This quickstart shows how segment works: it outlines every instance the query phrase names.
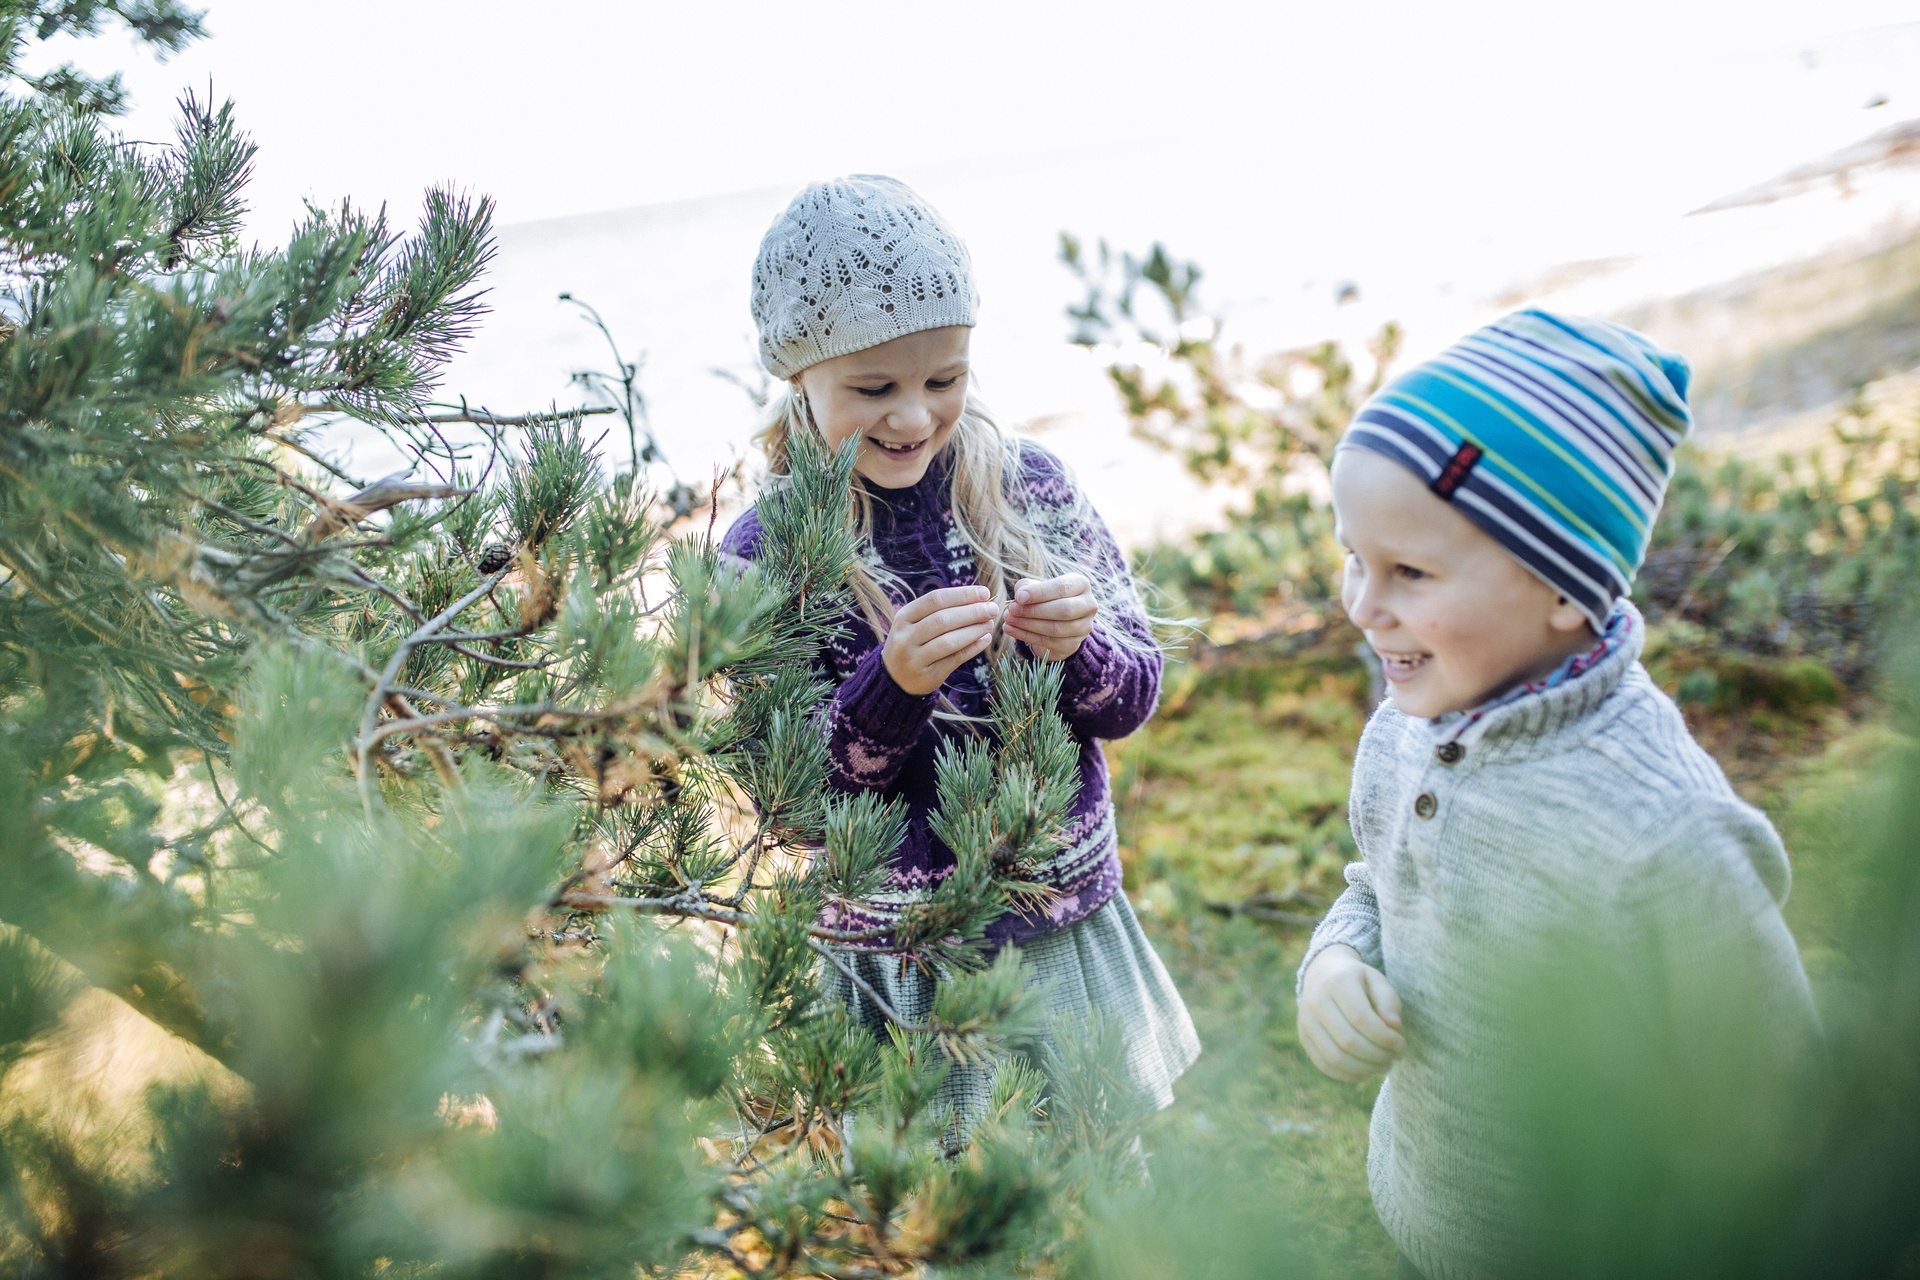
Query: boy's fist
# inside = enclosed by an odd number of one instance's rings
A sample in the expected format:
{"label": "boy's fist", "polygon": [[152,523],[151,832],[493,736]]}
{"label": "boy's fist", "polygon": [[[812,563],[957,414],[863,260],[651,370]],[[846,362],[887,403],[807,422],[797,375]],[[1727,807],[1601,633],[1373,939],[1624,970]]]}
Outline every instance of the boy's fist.
{"label": "boy's fist", "polygon": [[1073,655],[1093,628],[1098,614],[1098,603],[1088,579],[1080,573],[1072,573],[1046,580],[1023,579],[1015,585],[1012,602],[1006,608],[1004,628],[1008,635],[1026,644],[1039,658],[1059,662]]}
{"label": "boy's fist", "polygon": [[951,673],[987,649],[1000,611],[986,587],[970,586],[936,590],[912,600],[897,611],[883,648],[882,661],[896,684],[906,692],[920,697],[937,691]]}
{"label": "boy's fist", "polygon": [[1384,1072],[1407,1047],[1401,1031],[1401,1000],[1383,973],[1364,962],[1353,947],[1334,943],[1317,956],[1304,976],[1298,1004],[1298,1035],[1312,1062],[1324,1073],[1343,1082],[1357,1083]]}

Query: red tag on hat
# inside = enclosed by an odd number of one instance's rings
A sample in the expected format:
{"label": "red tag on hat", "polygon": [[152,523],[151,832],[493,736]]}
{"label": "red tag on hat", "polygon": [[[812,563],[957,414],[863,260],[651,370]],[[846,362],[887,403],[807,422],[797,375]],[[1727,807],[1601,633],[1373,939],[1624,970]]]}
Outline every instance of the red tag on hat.
{"label": "red tag on hat", "polygon": [[1430,490],[1442,498],[1450,499],[1484,455],[1481,449],[1469,441],[1461,444],[1443,468],[1440,474],[1429,485]]}

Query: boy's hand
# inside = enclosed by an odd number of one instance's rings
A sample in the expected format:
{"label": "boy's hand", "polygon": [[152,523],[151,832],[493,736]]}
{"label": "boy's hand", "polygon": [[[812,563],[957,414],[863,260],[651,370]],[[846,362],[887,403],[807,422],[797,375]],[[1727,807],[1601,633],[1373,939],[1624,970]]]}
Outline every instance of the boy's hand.
{"label": "boy's hand", "polygon": [[1097,620],[1098,606],[1087,577],[1076,572],[1041,581],[1023,579],[1015,585],[1012,602],[1006,608],[1004,632],[1027,645],[1035,654],[1047,660],[1061,661],[1075,654]]}
{"label": "boy's hand", "polygon": [[1298,1005],[1298,1035],[1312,1062],[1325,1074],[1347,1083],[1357,1083],[1384,1072],[1407,1047],[1401,1031],[1401,1000],[1383,973],[1365,963],[1353,947],[1334,943],[1317,956],[1305,974]]}
{"label": "boy's hand", "polygon": [[906,692],[920,697],[937,691],[952,672],[984,651],[992,640],[994,624],[1001,611],[986,587],[970,586],[936,590],[912,600],[897,611],[883,648],[883,663],[896,684]]}

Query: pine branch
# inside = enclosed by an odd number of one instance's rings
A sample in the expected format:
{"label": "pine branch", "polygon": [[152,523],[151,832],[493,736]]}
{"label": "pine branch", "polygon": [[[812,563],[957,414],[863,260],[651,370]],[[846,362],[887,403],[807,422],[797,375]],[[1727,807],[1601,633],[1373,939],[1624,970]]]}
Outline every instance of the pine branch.
{"label": "pine branch", "polygon": [[[463,408],[450,412],[395,415],[393,420],[400,424],[471,424],[492,427],[533,427],[567,422],[575,419],[619,412],[616,406],[583,406],[575,408],[537,413],[497,414],[483,408]],[[323,403],[312,407],[307,412],[353,414],[354,408],[345,404]]]}

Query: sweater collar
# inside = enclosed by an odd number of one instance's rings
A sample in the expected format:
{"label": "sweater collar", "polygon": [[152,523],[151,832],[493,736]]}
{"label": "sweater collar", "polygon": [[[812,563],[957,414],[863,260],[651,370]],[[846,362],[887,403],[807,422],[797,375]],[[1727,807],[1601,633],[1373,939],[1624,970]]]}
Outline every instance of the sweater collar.
{"label": "sweater collar", "polygon": [[1638,660],[1644,644],[1644,620],[1635,605],[1623,598],[1615,604],[1596,646],[1569,657],[1544,678],[1520,685],[1470,710],[1447,713],[1426,721],[1435,743],[1457,742],[1463,745],[1535,739],[1553,734],[1587,716],[1611,695]]}
{"label": "sweater collar", "polygon": [[941,510],[946,503],[951,471],[950,446],[931,459],[924,475],[911,486],[895,489],[878,487],[861,478],[858,482],[863,485],[872,501],[877,523],[884,527],[896,527],[914,524]]}

